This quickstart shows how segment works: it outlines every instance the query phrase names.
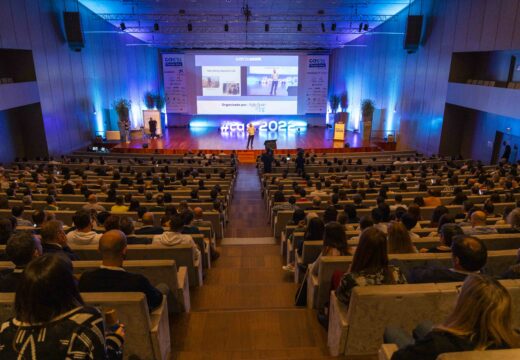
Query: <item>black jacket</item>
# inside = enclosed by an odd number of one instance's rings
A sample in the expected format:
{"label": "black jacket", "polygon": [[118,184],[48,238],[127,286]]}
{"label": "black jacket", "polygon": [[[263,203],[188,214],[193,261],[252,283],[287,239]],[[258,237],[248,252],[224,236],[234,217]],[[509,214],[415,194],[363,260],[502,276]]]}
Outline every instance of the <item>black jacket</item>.
{"label": "black jacket", "polygon": [[456,282],[460,282],[464,281],[467,275],[466,273],[457,272],[447,268],[435,267],[418,267],[411,270],[406,277],[409,283],[435,283]]}
{"label": "black jacket", "polygon": [[163,233],[163,229],[162,227],[154,226],[143,226],[142,228],[136,229],[134,233],[137,235],[152,235],[161,234]]}
{"label": "black jacket", "polygon": [[79,259],[79,258],[68,246],[62,247],[57,244],[42,243],[42,246],[43,254],[50,253],[61,253],[65,255],[72,261],[80,260]]}
{"label": "black jacket", "polygon": [[394,360],[435,360],[441,353],[472,351],[477,346],[466,337],[459,337],[446,332],[438,331],[432,331],[422,339],[416,340],[415,344],[409,346],[394,353],[391,359]]}
{"label": "black jacket", "polygon": [[7,269],[0,272],[0,292],[4,293],[5,292],[15,292],[19,282],[20,282],[23,275],[23,269],[19,268],[20,269]]}
{"label": "black jacket", "polygon": [[151,311],[159,306],[162,301],[162,293],[153,286],[151,284],[147,278],[142,275],[123,271],[101,268],[93,270],[87,271],[80,276],[79,287],[80,292],[141,292],[145,294],[147,299],[149,310]]}

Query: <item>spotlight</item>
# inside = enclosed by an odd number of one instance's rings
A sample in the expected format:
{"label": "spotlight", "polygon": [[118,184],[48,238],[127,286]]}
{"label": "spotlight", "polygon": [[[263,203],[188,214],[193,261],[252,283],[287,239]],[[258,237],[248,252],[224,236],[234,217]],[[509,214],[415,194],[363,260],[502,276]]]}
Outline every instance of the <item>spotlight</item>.
{"label": "spotlight", "polygon": [[331,31],[335,31],[336,29],[336,23],[332,23],[331,27]]}
{"label": "spotlight", "polygon": [[359,26],[359,32],[361,32],[363,28],[363,23],[360,23]]}
{"label": "spotlight", "polygon": [[154,23],[154,31],[159,31],[159,25],[156,21],[156,23]]}
{"label": "spotlight", "polygon": [[363,30],[366,31],[370,30],[369,29],[369,24],[366,23],[364,26]]}
{"label": "spotlight", "polygon": [[187,28],[190,33],[193,29],[192,24],[190,23],[188,23]]}
{"label": "spotlight", "polygon": [[124,22],[121,22],[120,25],[121,30],[124,31],[126,30],[126,26]]}
{"label": "spotlight", "polygon": [[321,23],[321,26],[322,32],[325,32],[325,24],[323,23]]}
{"label": "spotlight", "polygon": [[300,23],[298,23],[297,27],[297,31],[300,31],[298,32],[302,31],[302,24]]}
{"label": "spotlight", "polygon": [[229,31],[229,26],[230,25],[226,24],[224,26],[224,31],[227,32]]}
{"label": "spotlight", "polygon": [[264,28],[265,32],[269,32],[269,24],[265,24]]}

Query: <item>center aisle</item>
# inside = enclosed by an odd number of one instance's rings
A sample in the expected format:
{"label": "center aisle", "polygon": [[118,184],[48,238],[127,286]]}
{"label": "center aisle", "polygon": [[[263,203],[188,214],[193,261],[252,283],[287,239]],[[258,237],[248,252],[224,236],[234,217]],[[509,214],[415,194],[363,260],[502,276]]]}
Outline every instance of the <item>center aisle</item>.
{"label": "center aisle", "polygon": [[[313,311],[293,306],[296,286],[292,281],[292,274],[285,273],[281,268],[283,264],[279,251],[279,245],[275,245],[267,219],[267,214],[260,193],[260,183],[255,166],[242,164],[239,168],[239,173],[230,210],[230,217],[225,239],[220,247],[221,256],[207,272],[203,287],[191,290],[192,309],[190,314],[183,314],[174,318],[171,330],[173,359],[308,359],[327,358],[326,333],[320,326]],[[233,244],[239,243],[243,245],[226,245],[231,238]]]}

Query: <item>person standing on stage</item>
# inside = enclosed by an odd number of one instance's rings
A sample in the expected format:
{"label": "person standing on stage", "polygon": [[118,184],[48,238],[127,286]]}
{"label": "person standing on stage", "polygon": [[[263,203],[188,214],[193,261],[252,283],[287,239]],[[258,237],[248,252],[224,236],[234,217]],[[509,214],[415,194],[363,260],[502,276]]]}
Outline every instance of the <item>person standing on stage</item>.
{"label": "person standing on stage", "polygon": [[247,143],[246,149],[250,149],[249,148],[250,145],[252,150],[253,148],[253,142],[255,134],[256,129],[252,123],[249,123],[247,127],[248,138]]}
{"label": "person standing on stage", "polygon": [[119,123],[118,123],[121,135],[121,141],[126,142],[124,143],[129,143],[129,137],[130,123],[128,119],[124,119],[126,120],[120,120]]}
{"label": "person standing on stage", "polygon": [[271,77],[272,79],[272,81],[270,93],[271,97],[274,94],[276,97],[276,94],[278,83],[279,76],[275,69],[273,69],[273,72]]}
{"label": "person standing on stage", "polygon": [[156,131],[157,133],[157,121],[152,118],[150,118],[149,123],[150,134],[152,139],[155,139],[157,136]]}
{"label": "person standing on stage", "polygon": [[266,148],[266,150],[263,154],[262,153],[261,160],[263,163],[263,167],[264,173],[271,173],[272,171],[272,162],[274,161],[273,150],[269,148]]}

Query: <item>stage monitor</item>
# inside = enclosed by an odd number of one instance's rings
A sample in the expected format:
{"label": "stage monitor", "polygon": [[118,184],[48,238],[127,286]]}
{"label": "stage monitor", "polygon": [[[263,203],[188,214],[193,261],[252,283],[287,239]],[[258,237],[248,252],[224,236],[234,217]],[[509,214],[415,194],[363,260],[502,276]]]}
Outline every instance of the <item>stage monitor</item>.
{"label": "stage monitor", "polygon": [[284,55],[245,55],[195,55],[195,71],[197,75],[197,114],[226,115],[293,115],[298,113],[298,56]]}

